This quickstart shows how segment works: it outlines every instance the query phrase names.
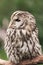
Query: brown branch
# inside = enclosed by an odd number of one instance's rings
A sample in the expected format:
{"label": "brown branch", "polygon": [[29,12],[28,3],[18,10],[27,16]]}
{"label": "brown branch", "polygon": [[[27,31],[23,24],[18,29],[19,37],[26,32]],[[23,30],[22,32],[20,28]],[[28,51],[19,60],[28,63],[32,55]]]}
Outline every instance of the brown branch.
{"label": "brown branch", "polygon": [[13,63],[12,62],[0,59],[0,64],[3,65],[13,65]]}
{"label": "brown branch", "polygon": [[[43,61],[43,55],[41,56],[39,56],[31,60],[28,59],[28,60],[21,61],[18,65],[29,65],[36,64],[40,64],[41,63],[42,65]],[[0,64],[3,65],[16,65],[12,63],[12,62],[0,59]]]}
{"label": "brown branch", "polygon": [[27,65],[36,64],[40,64],[41,63],[42,65],[43,61],[43,55],[41,56],[39,56],[31,60],[27,60],[22,62],[23,65]]}

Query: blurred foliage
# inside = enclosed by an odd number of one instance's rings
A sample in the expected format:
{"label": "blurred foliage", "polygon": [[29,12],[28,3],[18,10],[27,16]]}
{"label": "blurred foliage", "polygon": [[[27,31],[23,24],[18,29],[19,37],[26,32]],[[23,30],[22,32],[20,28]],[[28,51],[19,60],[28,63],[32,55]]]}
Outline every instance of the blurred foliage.
{"label": "blurred foliage", "polygon": [[40,42],[43,46],[43,0],[0,0],[0,26],[2,26],[2,21],[4,17],[8,18],[10,21],[10,17],[13,12],[17,10],[21,10],[28,11],[34,15],[37,23],[37,25],[39,29],[39,36]]}
{"label": "blurred foliage", "polygon": [[41,44],[43,44],[43,0],[0,0],[0,23],[2,26],[2,19],[5,17],[7,17],[9,20],[11,15],[14,11],[19,10],[23,10],[28,11],[34,15],[36,19],[38,28],[39,28],[39,36]]}
{"label": "blurred foliage", "polygon": [[0,58],[3,59],[7,59],[6,53],[4,51],[4,46],[3,41],[0,37]]}
{"label": "blurred foliage", "polygon": [[6,54],[3,49],[1,50],[0,51],[0,58],[6,60],[7,58]]}
{"label": "blurred foliage", "polygon": [[3,47],[3,41],[0,37],[0,51]]}

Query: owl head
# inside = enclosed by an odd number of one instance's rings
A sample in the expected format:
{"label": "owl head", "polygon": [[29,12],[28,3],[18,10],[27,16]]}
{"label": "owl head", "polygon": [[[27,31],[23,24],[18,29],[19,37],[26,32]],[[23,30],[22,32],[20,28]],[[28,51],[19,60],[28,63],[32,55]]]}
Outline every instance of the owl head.
{"label": "owl head", "polygon": [[18,29],[25,29],[26,28],[27,30],[29,27],[31,31],[32,30],[35,28],[36,24],[34,16],[28,12],[24,11],[18,11],[14,12],[11,16],[11,20],[9,26],[9,28]]}

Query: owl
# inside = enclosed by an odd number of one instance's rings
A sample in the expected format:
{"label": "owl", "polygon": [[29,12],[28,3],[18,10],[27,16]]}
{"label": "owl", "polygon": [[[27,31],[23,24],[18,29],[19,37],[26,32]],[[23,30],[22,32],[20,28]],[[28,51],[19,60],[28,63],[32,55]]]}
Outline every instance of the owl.
{"label": "owl", "polygon": [[21,61],[25,59],[31,59],[38,56],[38,55],[42,55],[41,45],[39,44],[38,33],[38,29],[36,25],[36,22],[34,16],[30,13],[26,11],[18,11],[14,12],[11,16],[11,20],[9,24],[8,28],[6,32],[5,44],[4,48],[5,46],[5,49],[8,59],[14,63],[17,64]]}

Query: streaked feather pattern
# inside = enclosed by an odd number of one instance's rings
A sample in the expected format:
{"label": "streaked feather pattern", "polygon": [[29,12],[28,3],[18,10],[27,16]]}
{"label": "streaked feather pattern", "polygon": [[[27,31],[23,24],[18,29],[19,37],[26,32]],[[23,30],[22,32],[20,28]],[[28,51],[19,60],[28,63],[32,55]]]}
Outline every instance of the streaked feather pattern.
{"label": "streaked feather pattern", "polygon": [[38,33],[38,28],[37,28],[35,19],[33,15],[28,12],[24,11],[17,11],[13,13],[11,17],[11,20],[6,33],[5,46],[5,50],[8,57],[10,61],[11,61],[17,64],[18,63],[22,60],[25,59],[29,59],[27,58],[31,59],[37,56],[42,54],[41,45],[39,44]]}

